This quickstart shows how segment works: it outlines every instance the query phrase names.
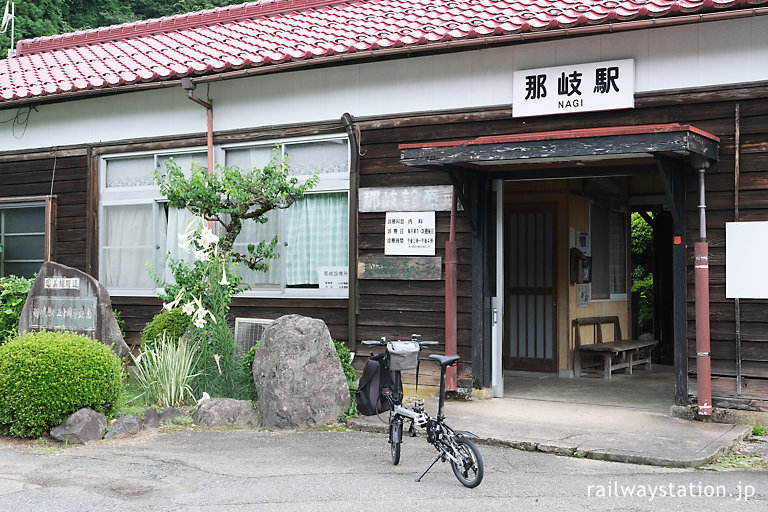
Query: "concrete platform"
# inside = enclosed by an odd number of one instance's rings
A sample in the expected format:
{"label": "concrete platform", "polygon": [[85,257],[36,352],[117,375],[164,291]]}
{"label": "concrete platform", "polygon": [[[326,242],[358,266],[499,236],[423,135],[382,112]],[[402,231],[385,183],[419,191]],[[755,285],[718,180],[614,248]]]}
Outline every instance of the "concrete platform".
{"label": "concrete platform", "polygon": [[[751,434],[750,426],[683,420],[669,415],[673,403],[673,377],[671,369],[662,367],[650,372],[640,371],[631,376],[618,373],[609,381],[596,377],[583,377],[576,379],[559,379],[552,375],[521,372],[505,375],[505,398],[468,401],[449,401],[446,405],[447,423],[458,430],[468,430],[480,436],[482,442],[502,444],[521,449],[604,460],[661,466],[692,467],[704,464],[715,457],[727,452],[738,442]],[[380,417],[362,417],[348,420],[353,428],[386,432],[387,412]],[[428,398],[425,402],[427,412],[433,416],[437,410],[437,400]]]}

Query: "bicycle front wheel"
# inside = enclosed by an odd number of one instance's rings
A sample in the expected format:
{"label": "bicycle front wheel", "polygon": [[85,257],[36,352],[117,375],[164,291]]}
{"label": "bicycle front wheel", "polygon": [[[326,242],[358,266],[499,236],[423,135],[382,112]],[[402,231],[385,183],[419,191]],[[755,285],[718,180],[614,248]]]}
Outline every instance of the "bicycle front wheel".
{"label": "bicycle front wheel", "polygon": [[456,437],[455,441],[457,448],[457,454],[459,459],[459,463],[451,461],[451,465],[454,473],[458,480],[465,486],[469,488],[477,487],[482,481],[484,474],[484,467],[482,458],[479,451],[473,442],[463,437]]}
{"label": "bicycle front wheel", "polygon": [[389,435],[391,455],[393,465],[398,465],[400,461],[403,421],[399,417],[398,419],[393,419],[390,423],[390,430]]}

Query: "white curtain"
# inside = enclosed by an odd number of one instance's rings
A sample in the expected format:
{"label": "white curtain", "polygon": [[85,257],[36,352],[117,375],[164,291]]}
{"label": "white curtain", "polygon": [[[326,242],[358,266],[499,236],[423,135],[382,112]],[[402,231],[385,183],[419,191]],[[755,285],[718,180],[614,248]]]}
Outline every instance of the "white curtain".
{"label": "white curtain", "polygon": [[102,264],[104,285],[109,288],[153,288],[153,283],[147,271],[147,263],[154,265],[155,248],[153,222],[153,202],[149,204],[104,206],[102,221],[105,225],[105,239]]}
{"label": "white curtain", "polygon": [[[263,241],[270,242],[275,236],[279,236],[279,211],[272,211],[267,214],[268,223],[263,224],[250,220],[243,221],[242,229],[234,245],[234,250],[244,255],[248,255],[247,245],[252,244],[256,246]],[[281,260],[278,258],[265,261],[269,266],[268,272],[259,272],[251,270],[241,263],[236,272],[242,277],[244,282],[248,283],[255,287],[279,287],[281,282]],[[282,255],[281,244],[278,244],[277,252]]]}
{"label": "white curtain", "polygon": [[189,252],[182,250],[179,246],[179,234],[183,234],[189,231],[193,231],[200,226],[201,221],[186,209],[180,209],[168,207],[167,229],[159,237],[161,241],[160,253],[164,259],[161,263],[164,267],[164,277],[165,281],[171,283],[175,282],[168,263],[170,259],[186,261],[190,267],[194,265],[195,258],[190,248]]}
{"label": "white curtain", "polygon": [[348,266],[348,242],[347,238],[348,228],[348,205],[346,193],[308,194],[285,211],[285,234],[287,245],[285,249],[286,281],[287,286],[315,285],[319,284],[318,266]]}

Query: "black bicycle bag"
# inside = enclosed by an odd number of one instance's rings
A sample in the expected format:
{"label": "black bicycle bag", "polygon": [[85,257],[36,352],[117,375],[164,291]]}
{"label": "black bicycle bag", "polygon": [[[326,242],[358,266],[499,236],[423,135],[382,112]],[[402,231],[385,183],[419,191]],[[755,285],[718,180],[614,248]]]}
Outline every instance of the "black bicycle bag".
{"label": "black bicycle bag", "polygon": [[392,409],[393,404],[398,404],[402,399],[402,387],[399,373],[389,370],[386,363],[387,354],[383,353],[371,356],[365,365],[361,376],[356,394],[358,412],[365,416],[376,415]]}

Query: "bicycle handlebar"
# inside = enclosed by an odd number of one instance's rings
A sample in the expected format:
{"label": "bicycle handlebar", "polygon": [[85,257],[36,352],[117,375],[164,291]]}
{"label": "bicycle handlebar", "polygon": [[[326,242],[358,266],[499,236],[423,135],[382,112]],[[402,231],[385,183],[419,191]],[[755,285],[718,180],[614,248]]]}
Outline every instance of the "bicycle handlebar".
{"label": "bicycle handlebar", "polygon": [[383,337],[379,340],[362,340],[360,344],[367,346],[386,346],[388,341],[414,341],[418,343],[422,348],[430,346],[435,346],[440,343],[437,341],[432,341],[408,340],[389,340]]}

